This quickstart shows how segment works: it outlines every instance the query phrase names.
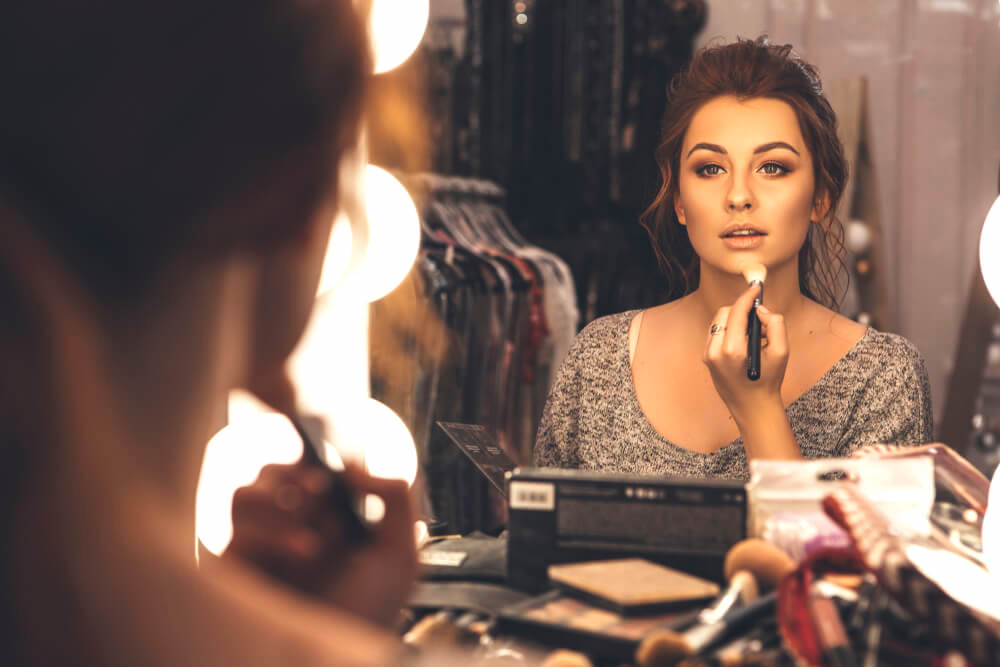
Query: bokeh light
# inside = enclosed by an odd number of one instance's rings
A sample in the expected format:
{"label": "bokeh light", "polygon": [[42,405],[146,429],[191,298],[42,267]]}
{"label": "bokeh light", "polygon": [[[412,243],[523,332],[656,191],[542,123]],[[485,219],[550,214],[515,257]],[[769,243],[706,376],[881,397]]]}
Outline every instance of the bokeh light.
{"label": "bokeh light", "polygon": [[343,452],[363,452],[365,464],[370,474],[379,477],[405,480],[409,484],[414,483],[418,466],[416,450],[412,436],[402,419],[386,405],[372,398],[364,398],[343,407],[330,419],[330,439]]}
{"label": "bokeh light", "polygon": [[408,192],[398,180],[385,170],[370,164],[366,171],[366,204],[369,240],[361,265],[356,273],[347,278],[352,286],[356,285],[367,301],[375,301],[392,291],[408,274],[418,254],[420,239],[420,224],[416,207]]}
{"label": "bokeh light", "polygon": [[351,257],[353,238],[350,222],[346,214],[342,212],[337,217],[334,222],[316,295],[321,295],[333,289],[345,276]]}
{"label": "bokeh light", "polygon": [[376,74],[384,73],[402,64],[414,51],[420,43],[427,26],[429,17],[429,0],[373,0],[370,18],[370,33],[374,48]]}
{"label": "bokeh light", "polygon": [[[985,284],[993,301],[1000,306],[1000,229],[1000,197],[997,197],[987,214],[981,233],[979,251],[980,266]],[[1000,576],[1000,466],[994,472],[989,490],[988,503],[982,526],[982,539],[984,560],[988,568],[994,576]]]}
{"label": "bokeh light", "polygon": [[991,297],[996,303],[1000,305],[1000,196],[994,202],[987,215],[981,232],[979,250],[980,267],[984,281]]}
{"label": "bokeh light", "polygon": [[199,541],[213,554],[220,555],[232,539],[231,507],[233,495],[238,488],[253,482],[263,467],[271,463],[292,463],[302,457],[302,442],[294,428],[287,418],[276,413],[245,414],[217,433],[208,444],[204,455],[196,497],[196,531]]}

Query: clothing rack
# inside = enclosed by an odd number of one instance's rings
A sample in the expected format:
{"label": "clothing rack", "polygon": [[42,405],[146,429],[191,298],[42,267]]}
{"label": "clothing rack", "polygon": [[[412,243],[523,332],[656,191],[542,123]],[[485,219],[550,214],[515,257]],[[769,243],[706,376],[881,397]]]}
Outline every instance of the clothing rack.
{"label": "clothing rack", "polygon": [[[576,335],[579,319],[573,273],[559,256],[527,242],[506,213],[506,192],[494,182],[427,173],[398,175],[419,205],[422,240],[414,270],[401,289],[372,308],[372,393],[400,413],[412,431],[427,478],[431,511],[461,533],[500,521],[498,499],[490,497],[480,476],[450,444],[433,438],[435,421],[449,421],[483,425],[492,432],[508,455],[518,463],[530,465],[535,434],[553,376]],[[387,329],[400,331],[394,346],[379,345]],[[398,365],[410,370],[401,379]]]}
{"label": "clothing rack", "polygon": [[507,210],[522,235],[536,245],[554,252],[568,263],[580,286],[578,307],[586,323],[599,316],[662,302],[668,295],[638,217],[656,194],[659,173],[652,155],[659,140],[668,81],[690,58],[695,37],[706,22],[707,4],[702,0],[685,0],[667,3],[650,0],[568,0],[561,2],[498,0],[465,0],[464,48],[457,50],[454,20],[436,30],[418,55],[428,79],[433,169],[471,176],[499,184],[508,193]]}

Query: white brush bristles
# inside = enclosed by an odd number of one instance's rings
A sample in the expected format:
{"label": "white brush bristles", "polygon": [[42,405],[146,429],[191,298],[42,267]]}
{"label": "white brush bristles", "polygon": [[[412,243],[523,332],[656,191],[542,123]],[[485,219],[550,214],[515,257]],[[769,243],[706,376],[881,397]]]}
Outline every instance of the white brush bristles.
{"label": "white brush bristles", "polygon": [[764,283],[766,278],[767,268],[762,264],[758,263],[754,263],[743,268],[742,273],[748,284],[752,284],[755,282]]}

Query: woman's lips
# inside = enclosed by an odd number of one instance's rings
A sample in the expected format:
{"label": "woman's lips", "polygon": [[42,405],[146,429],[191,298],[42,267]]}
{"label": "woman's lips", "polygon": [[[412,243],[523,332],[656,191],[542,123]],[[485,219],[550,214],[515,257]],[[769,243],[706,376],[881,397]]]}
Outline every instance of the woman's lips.
{"label": "woman's lips", "polygon": [[757,235],[741,236],[728,236],[722,237],[723,242],[731,249],[738,250],[744,250],[755,249],[761,246],[766,236],[762,234]]}

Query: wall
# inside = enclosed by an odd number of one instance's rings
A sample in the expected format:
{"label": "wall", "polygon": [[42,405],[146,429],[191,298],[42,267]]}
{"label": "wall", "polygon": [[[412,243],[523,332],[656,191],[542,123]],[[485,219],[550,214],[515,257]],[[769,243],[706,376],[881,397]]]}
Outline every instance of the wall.
{"label": "wall", "polygon": [[817,66],[824,81],[863,75],[869,79],[870,117],[879,186],[889,288],[897,332],[914,341],[925,357],[931,379],[936,421],[940,419],[968,288],[978,258],[978,237],[983,218],[997,194],[1000,159],[1000,0],[709,0],[710,16],[699,45],[719,36],[727,40],[766,33],[776,42],[793,44],[803,57]]}

